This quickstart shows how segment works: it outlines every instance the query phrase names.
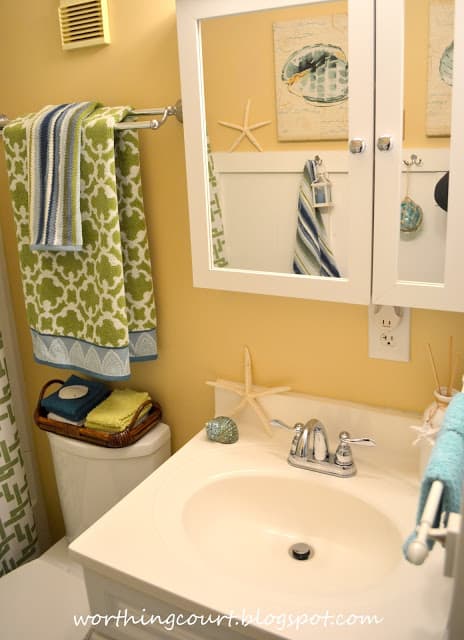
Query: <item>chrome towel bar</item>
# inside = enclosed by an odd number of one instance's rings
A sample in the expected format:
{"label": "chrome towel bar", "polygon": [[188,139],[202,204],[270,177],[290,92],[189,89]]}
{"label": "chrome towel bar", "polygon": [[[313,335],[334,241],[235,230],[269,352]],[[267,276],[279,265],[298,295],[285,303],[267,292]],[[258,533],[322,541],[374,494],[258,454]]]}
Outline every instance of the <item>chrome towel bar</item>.
{"label": "chrome towel bar", "polygon": [[[164,124],[169,116],[175,116],[179,123],[183,123],[182,108],[182,103],[180,99],[173,105],[159,108],[147,109],[139,109],[131,111],[127,117],[128,119],[124,122],[117,123],[114,128],[118,130],[137,129],[158,129]],[[4,114],[0,114],[0,135],[5,126],[9,123],[9,118]],[[161,119],[135,120],[136,117],[161,116]]]}
{"label": "chrome towel bar", "polygon": [[448,520],[446,526],[440,525],[434,528],[434,524],[443,492],[443,482],[436,480],[432,483],[420,522],[416,529],[416,537],[409,544],[407,552],[408,559],[414,564],[419,565],[423,564],[429,553],[428,542],[433,540],[441,543],[446,548],[444,575],[451,577],[454,575],[456,551],[457,551],[461,527],[461,515],[453,512],[448,514]]}
{"label": "chrome towel bar", "polygon": [[[431,485],[428,494],[416,531],[416,536],[409,542],[406,553],[410,562],[417,565],[422,565],[429,553],[428,541],[438,541],[446,548],[444,574],[450,577],[454,575],[454,566],[461,529],[462,514],[449,512],[446,524],[440,523],[438,527],[434,526],[439,512],[445,484],[440,480],[434,480]],[[464,393],[464,374],[462,380],[462,393]]]}

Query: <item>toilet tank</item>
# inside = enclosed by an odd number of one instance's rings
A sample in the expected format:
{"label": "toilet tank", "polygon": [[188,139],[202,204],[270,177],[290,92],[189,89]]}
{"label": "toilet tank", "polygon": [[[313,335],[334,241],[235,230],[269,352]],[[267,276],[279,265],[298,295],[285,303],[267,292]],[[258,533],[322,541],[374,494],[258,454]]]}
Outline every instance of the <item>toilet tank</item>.
{"label": "toilet tank", "polygon": [[48,436],[51,447],[56,479],[66,531],[66,536],[70,542],[81,533],[126,495],[168,458],[171,452],[170,429],[166,424],[160,423],[131,446],[119,448],[107,448],[48,432]]}

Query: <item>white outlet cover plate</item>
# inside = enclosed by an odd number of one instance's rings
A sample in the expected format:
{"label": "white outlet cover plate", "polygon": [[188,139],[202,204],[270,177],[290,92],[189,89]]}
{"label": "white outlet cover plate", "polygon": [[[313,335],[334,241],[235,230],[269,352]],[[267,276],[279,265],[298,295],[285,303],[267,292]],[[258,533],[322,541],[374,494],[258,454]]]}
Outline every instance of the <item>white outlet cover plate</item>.
{"label": "white outlet cover plate", "polygon": [[382,308],[388,309],[388,307],[380,307],[377,305],[369,305],[368,310],[368,354],[370,358],[407,362],[410,360],[410,309],[402,307],[402,317],[398,326],[390,330],[383,328],[379,322],[379,313],[382,313]]}

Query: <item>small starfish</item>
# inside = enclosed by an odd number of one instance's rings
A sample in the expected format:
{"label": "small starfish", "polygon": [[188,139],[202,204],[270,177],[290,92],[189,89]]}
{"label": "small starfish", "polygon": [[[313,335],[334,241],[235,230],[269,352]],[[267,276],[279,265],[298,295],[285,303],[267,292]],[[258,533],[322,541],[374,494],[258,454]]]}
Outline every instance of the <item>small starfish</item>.
{"label": "small starfish", "polygon": [[435,443],[435,436],[440,430],[439,426],[436,428],[432,426],[432,424],[426,421],[423,425],[419,426],[411,426],[410,428],[418,432],[418,436],[412,444],[415,445],[425,439],[432,447]]}
{"label": "small starfish", "polygon": [[251,131],[269,124],[271,124],[271,121],[263,121],[249,126],[248,122],[251,99],[248,99],[245,109],[243,125],[235,124],[223,121],[218,121],[219,124],[242,132],[240,135],[230,148],[228,151],[231,152],[235,150],[242,140],[246,137],[261,153],[263,150],[259,143],[253,135]]}
{"label": "small starfish", "polygon": [[208,385],[232,391],[242,397],[238,405],[229,413],[229,418],[240,412],[248,403],[255,412],[269,436],[273,436],[269,424],[269,419],[263,409],[258,403],[257,398],[273,394],[286,392],[291,390],[289,386],[273,387],[260,391],[253,391],[251,364],[251,357],[248,349],[245,345],[244,350],[244,373],[245,383],[244,385],[223,380],[217,380],[216,382],[206,381]]}

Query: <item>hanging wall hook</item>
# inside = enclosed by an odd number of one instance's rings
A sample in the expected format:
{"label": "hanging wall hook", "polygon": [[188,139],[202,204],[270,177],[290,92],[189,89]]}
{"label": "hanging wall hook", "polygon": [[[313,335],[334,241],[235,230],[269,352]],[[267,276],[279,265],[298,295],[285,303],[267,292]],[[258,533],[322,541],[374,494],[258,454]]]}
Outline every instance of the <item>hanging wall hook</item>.
{"label": "hanging wall hook", "polygon": [[416,166],[421,166],[422,164],[422,159],[417,156],[417,154],[411,154],[410,159],[411,160],[403,160],[403,162],[407,167]]}

